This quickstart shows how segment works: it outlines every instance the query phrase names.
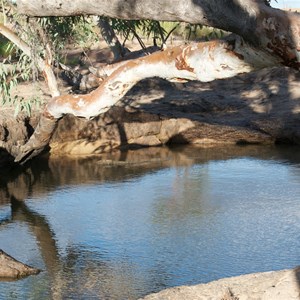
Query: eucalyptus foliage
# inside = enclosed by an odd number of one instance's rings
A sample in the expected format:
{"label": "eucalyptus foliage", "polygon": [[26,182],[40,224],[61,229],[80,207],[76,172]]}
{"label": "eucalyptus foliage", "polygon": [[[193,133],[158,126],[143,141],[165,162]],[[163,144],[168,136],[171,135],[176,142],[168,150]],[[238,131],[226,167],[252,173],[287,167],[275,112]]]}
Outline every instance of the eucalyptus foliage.
{"label": "eucalyptus foliage", "polygon": [[155,44],[158,43],[162,45],[166,42],[169,37],[171,32],[177,27],[179,23],[174,23],[174,27],[168,32],[167,32],[162,25],[163,22],[156,21],[152,20],[128,20],[118,19],[114,18],[102,17],[108,21],[113,30],[115,30],[123,39],[123,45],[125,45],[126,41],[136,38],[142,48],[145,49],[145,45],[142,39],[143,37],[148,38],[152,38]]}
{"label": "eucalyptus foliage", "polygon": [[54,67],[57,66],[62,58],[62,50],[69,44],[73,43],[79,45],[85,42],[89,39],[95,40],[96,36],[93,32],[92,26],[81,16],[71,17],[26,18],[17,14],[2,0],[1,13],[0,22],[8,23],[18,35],[31,49],[31,53],[30,58],[20,51],[10,42],[3,38],[0,39],[0,50],[3,58],[0,64],[0,105],[14,105],[17,113],[22,110],[29,114],[34,106],[38,106],[42,104],[42,100],[35,97],[26,100],[21,96],[12,96],[13,89],[22,81],[36,81],[40,78],[37,66],[37,58],[41,58]]}
{"label": "eucalyptus foliage", "polygon": [[32,69],[32,61],[29,57],[22,53],[18,56],[18,61],[14,63],[11,63],[11,55],[8,56],[4,61],[0,63],[0,96],[1,94],[0,103],[2,105],[13,105],[15,108],[15,116],[21,111],[25,111],[29,116],[31,113],[32,107],[39,107],[43,101],[37,97],[32,97],[28,99],[24,99],[24,97],[17,95],[13,95],[12,90],[17,86],[20,81],[26,81],[30,80]]}

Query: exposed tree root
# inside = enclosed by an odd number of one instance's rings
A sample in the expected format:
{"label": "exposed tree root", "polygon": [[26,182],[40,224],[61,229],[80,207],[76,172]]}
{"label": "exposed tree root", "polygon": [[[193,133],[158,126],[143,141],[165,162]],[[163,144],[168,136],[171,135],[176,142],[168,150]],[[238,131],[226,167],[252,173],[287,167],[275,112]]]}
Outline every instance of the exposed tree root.
{"label": "exposed tree root", "polygon": [[15,159],[15,162],[22,164],[41,153],[48,144],[53,132],[54,132],[58,120],[49,115],[42,113],[39,122],[33,134],[26,144],[22,146],[18,149],[18,154]]}

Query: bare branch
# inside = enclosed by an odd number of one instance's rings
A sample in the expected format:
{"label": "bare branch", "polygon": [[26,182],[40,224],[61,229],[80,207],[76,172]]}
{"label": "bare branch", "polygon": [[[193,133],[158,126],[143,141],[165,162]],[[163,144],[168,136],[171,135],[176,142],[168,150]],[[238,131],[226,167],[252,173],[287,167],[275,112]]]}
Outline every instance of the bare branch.
{"label": "bare branch", "polygon": [[13,43],[22,51],[28,56],[31,57],[31,49],[28,45],[27,43],[26,43],[13,32],[13,31],[3,24],[0,23],[0,33]]}

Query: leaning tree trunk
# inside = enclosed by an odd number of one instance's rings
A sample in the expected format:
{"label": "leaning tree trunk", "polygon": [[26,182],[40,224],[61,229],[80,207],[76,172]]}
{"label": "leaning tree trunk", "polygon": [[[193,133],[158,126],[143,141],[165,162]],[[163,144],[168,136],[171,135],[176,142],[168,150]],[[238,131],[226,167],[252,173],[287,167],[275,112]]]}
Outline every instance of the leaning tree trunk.
{"label": "leaning tree trunk", "polygon": [[33,1],[21,0],[15,0],[10,2],[16,3],[19,13],[25,14],[29,16],[63,16],[83,14],[101,15],[118,18],[129,19],[151,19],[156,20],[183,21],[191,23],[207,25],[229,31],[239,35],[252,44],[266,49],[271,53],[280,57],[284,64],[300,69],[300,15],[295,13],[287,12],[272,8],[266,5],[264,0],[178,0],[175,5],[174,0],[129,0],[125,1],[121,0],[104,0],[100,1],[80,0],[65,0],[59,2],[55,0],[37,0]]}
{"label": "leaning tree trunk", "polygon": [[234,76],[240,73],[278,64],[284,64],[300,70],[300,18],[299,14],[274,9],[266,5],[264,0],[178,0],[175,5],[173,0],[105,0],[101,1],[79,0],[67,0],[63,1],[49,0],[38,0],[34,1],[20,0],[13,0],[19,12],[31,16],[62,16],[84,14],[102,15],[112,17],[128,19],[145,19],[183,21],[215,27],[235,33],[239,35],[244,39],[210,42],[172,48],[141,58],[123,63],[107,69],[108,76],[96,90],[86,95],[66,95],[53,98],[47,105],[36,130],[27,143],[21,149],[15,161],[22,162],[37,154],[48,142],[59,118],[68,113],[87,118],[92,118],[106,111],[125,95],[128,90],[137,82],[142,79],[156,76],[172,80],[181,79],[207,81]]}
{"label": "leaning tree trunk", "polygon": [[117,64],[117,68],[110,67],[106,70],[108,75],[97,89],[88,94],[82,95],[64,95],[53,98],[48,102],[37,127],[34,133],[26,144],[20,148],[20,152],[16,159],[17,162],[23,162],[39,153],[48,143],[57,122],[64,114],[71,114],[89,119],[107,111],[123,97],[129,89],[142,79],[153,77],[160,77],[172,81],[193,80],[197,80],[205,82],[217,79],[231,77],[241,73],[247,72],[278,64],[278,58],[272,56],[268,53],[263,51],[259,51],[253,47],[244,43],[240,38],[236,37],[235,39],[231,40],[205,42],[169,48],[163,51],[159,51],[147,56],[131,60]]}

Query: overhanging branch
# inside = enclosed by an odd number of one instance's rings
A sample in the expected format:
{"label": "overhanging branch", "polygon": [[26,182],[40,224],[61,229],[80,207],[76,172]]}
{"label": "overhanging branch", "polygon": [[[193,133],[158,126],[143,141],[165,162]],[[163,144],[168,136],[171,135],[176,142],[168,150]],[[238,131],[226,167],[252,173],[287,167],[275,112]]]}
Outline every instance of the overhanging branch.
{"label": "overhanging branch", "polygon": [[127,19],[149,19],[163,21],[182,21],[195,24],[201,24],[218,28],[240,35],[247,41],[255,45],[268,50],[271,54],[279,56],[285,59],[284,63],[295,68],[300,69],[300,15],[272,8],[266,5],[264,0],[182,0],[176,1],[176,6],[173,0],[131,0],[124,1],[122,0],[104,0],[100,1],[80,0],[66,0],[62,1],[50,0],[37,0],[33,1],[21,0],[16,0],[16,5],[19,13],[25,14],[31,16],[64,16],[88,14],[89,15],[102,15],[116,18]]}
{"label": "overhanging branch", "polygon": [[82,95],[64,95],[53,98],[48,102],[42,115],[39,123],[34,133],[26,144],[20,148],[19,154],[16,158],[16,161],[23,162],[39,153],[48,143],[54,130],[57,120],[66,114],[71,114],[89,119],[105,112],[117,103],[127,92],[133,86],[139,81],[146,78],[159,77],[172,81],[180,80],[197,80],[206,82],[218,79],[232,77],[238,74],[251,71],[265,67],[275,65],[279,63],[274,57],[263,51],[259,51],[237,38],[236,40],[204,42],[196,44],[186,45],[168,48],[163,51],[159,51],[147,56],[135,59],[118,64],[116,69],[111,69],[108,73],[109,75],[96,90],[88,94]]}

